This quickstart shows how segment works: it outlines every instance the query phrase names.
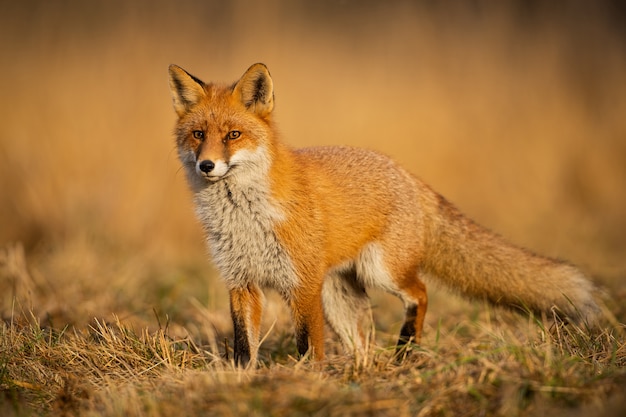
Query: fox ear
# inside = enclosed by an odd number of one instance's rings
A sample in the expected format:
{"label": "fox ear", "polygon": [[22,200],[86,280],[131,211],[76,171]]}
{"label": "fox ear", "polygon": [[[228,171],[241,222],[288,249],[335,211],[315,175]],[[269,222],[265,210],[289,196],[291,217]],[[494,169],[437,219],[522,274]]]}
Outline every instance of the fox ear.
{"label": "fox ear", "polygon": [[270,74],[266,66],[260,62],[251,66],[234,86],[233,95],[239,99],[250,112],[254,113],[263,118],[268,116],[272,111],[274,103],[273,84]]}
{"label": "fox ear", "polygon": [[179,117],[183,116],[186,113],[205,96],[204,83],[178,66],[172,64],[169,67],[169,84],[173,99],[174,108]]}

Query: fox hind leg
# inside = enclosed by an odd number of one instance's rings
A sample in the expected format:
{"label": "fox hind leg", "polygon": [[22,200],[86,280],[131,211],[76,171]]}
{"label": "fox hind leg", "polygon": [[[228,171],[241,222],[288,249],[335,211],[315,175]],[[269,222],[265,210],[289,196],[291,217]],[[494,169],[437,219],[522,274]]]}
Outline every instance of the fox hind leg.
{"label": "fox hind leg", "polygon": [[371,311],[369,298],[363,285],[357,278],[354,270],[329,275],[324,282],[322,293],[323,304],[326,321],[339,337],[346,350],[364,353],[365,348],[365,336],[362,329],[371,324]]}
{"label": "fox hind leg", "polygon": [[390,244],[391,249],[386,249],[385,245],[373,243],[364,247],[359,256],[356,263],[357,279],[367,287],[377,287],[397,296],[404,302],[405,310],[405,321],[402,327],[396,350],[400,350],[409,343],[420,343],[423,325],[428,303],[426,288],[424,284],[418,277],[418,264],[409,256],[385,256],[389,253],[397,253]]}
{"label": "fox hind leg", "polygon": [[428,303],[426,288],[425,284],[415,275],[412,273],[410,279],[406,279],[401,287],[401,291],[400,296],[405,304],[405,321],[401,329],[397,345],[396,352],[399,352],[403,347],[409,343],[419,344],[421,340],[423,325]]}

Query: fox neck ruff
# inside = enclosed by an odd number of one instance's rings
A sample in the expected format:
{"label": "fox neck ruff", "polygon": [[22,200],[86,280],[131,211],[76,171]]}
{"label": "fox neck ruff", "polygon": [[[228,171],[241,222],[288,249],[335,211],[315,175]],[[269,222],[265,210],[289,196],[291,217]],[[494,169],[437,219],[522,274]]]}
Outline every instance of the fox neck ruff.
{"label": "fox neck ruff", "polygon": [[232,174],[217,182],[206,182],[204,187],[195,189],[195,197],[196,213],[205,231],[208,246],[214,261],[228,288],[241,288],[252,284],[272,288],[284,295],[290,294],[297,282],[296,273],[291,258],[276,236],[275,225],[284,219],[284,214],[272,199],[268,172],[271,166],[266,150],[260,148],[250,153],[248,161],[241,161],[239,166],[234,168]]}

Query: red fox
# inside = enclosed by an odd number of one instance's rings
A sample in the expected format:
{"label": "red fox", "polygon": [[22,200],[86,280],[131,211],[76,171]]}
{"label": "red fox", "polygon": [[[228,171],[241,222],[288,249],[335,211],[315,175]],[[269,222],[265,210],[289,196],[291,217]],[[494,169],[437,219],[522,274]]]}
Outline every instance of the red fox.
{"label": "red fox", "polygon": [[348,147],[315,147],[295,150],[280,141],[272,118],[274,103],[273,81],[266,66],[259,63],[251,66],[235,84],[205,83],[174,64],[169,67],[169,82],[178,119],[175,131],[178,153],[194,196],[197,215],[205,231],[209,250],[229,290],[231,314],[234,327],[234,359],[241,366],[257,361],[264,287],[277,290],[292,310],[298,352],[303,355],[310,350],[315,359],[324,359],[324,327],[325,319],[347,348],[362,348],[363,337],[359,324],[370,311],[366,288],[377,287],[399,297],[404,303],[406,316],[397,345],[420,342],[428,300],[422,277],[430,277],[469,297],[525,311],[544,312],[556,308],[564,317],[590,321],[599,311],[593,296],[594,287],[576,267],[520,249],[464,216],[452,204],[386,156],[373,151]]}

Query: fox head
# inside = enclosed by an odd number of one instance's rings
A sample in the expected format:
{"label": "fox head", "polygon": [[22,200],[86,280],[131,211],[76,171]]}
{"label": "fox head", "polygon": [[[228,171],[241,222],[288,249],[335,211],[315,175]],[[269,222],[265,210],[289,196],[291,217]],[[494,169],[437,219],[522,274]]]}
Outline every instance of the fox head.
{"label": "fox head", "polygon": [[238,81],[231,85],[207,84],[174,64],[169,66],[169,82],[175,110],[178,116],[176,131],[178,151],[182,163],[192,184],[204,185],[219,181],[225,178],[252,178],[253,174],[265,171],[269,164],[270,153],[269,149],[272,136],[271,116],[274,104],[273,85],[268,69],[264,64],[258,63],[251,66]]}

